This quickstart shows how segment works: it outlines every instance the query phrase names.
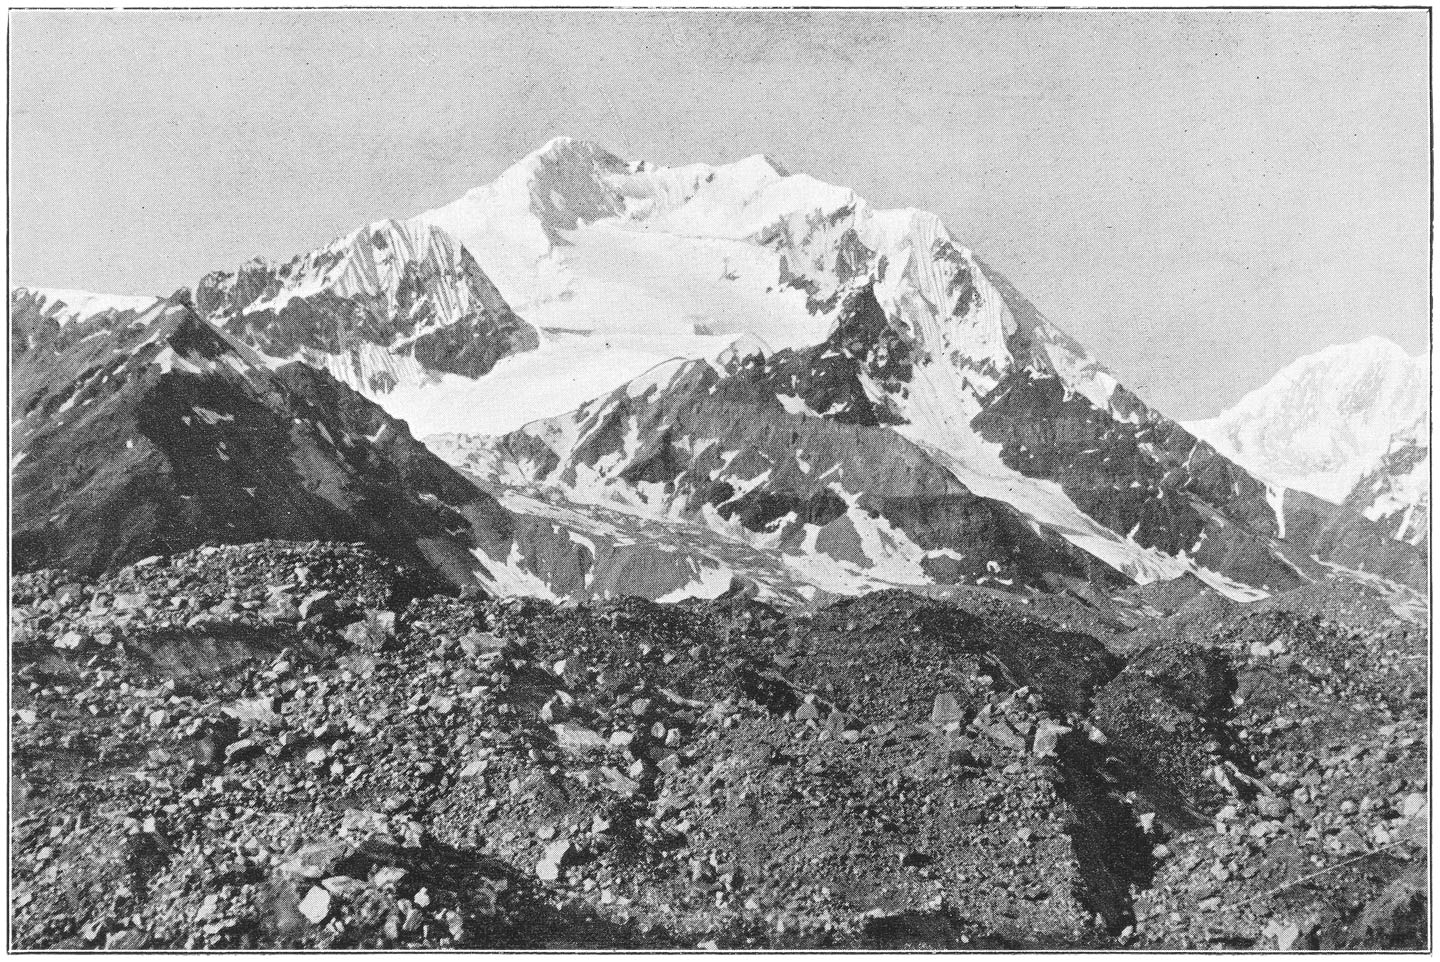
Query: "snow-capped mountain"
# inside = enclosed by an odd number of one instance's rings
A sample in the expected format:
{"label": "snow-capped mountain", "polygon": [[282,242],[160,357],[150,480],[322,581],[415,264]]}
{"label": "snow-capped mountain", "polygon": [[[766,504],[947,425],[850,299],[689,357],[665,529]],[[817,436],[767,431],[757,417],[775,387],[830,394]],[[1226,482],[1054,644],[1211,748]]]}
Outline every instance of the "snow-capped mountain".
{"label": "snow-capped mountain", "polygon": [[[670,522],[690,522],[764,552],[810,588],[849,594],[888,585],[968,584],[1012,588],[1055,586],[1072,577],[1107,586],[1163,580],[1190,572],[1231,596],[1250,599],[1324,575],[1311,553],[1410,580],[1423,570],[1423,558],[1374,531],[1369,521],[1308,496],[1268,489],[1172,423],[1139,407],[1136,422],[1120,421],[1062,386],[1057,377],[1030,370],[993,390],[971,423],[971,449],[960,454],[910,440],[906,393],[923,366],[911,349],[880,329],[886,318],[867,290],[849,299],[835,334],[814,348],[730,357],[729,364],[674,360],[567,415],[538,421],[498,439],[452,436],[430,439],[437,452],[502,492],[595,505]],[[697,575],[691,591],[718,593],[730,579],[721,561]],[[545,569],[518,552],[507,560],[511,569],[539,578]],[[1285,525],[1294,544],[1279,540]]]}
{"label": "snow-capped mountain", "polygon": [[987,390],[1012,366],[1012,341],[1102,405],[1108,402],[1115,380],[1026,303],[1012,311],[992,278],[954,241],[937,217],[919,210],[875,210],[851,190],[787,171],[763,155],[720,166],[697,164],[674,168],[624,161],[594,145],[560,137],[456,202],[420,215],[418,221],[442,227],[472,252],[516,310],[546,334],[538,351],[505,361],[465,399],[473,415],[417,422],[417,431],[502,433],[534,417],[564,413],[672,358],[713,358],[738,337],[755,337],[774,350],[815,345],[828,337],[846,292],[870,284],[883,309],[930,350],[954,357],[955,383],[935,386],[971,394]]}
{"label": "snow-capped mountain", "polygon": [[[1115,587],[1129,582],[1125,576],[1004,502],[977,496],[929,452],[891,428],[892,414],[867,398],[855,364],[821,361],[849,336],[869,340],[879,333],[864,326],[884,322],[869,292],[835,337],[812,349],[742,357],[727,370],[703,361],[673,361],[568,415],[537,422],[492,442],[468,448],[453,436],[436,448],[485,480],[541,497],[554,495],[673,522],[689,522],[771,555],[801,583],[839,593],[895,585],[964,584],[1042,588],[1055,576],[1088,579]],[[710,563],[697,573],[695,590],[723,591],[735,573]],[[831,411],[827,418],[805,412],[812,404]],[[818,375],[801,384],[806,370]]]}
{"label": "snow-capped mountain", "polygon": [[[623,161],[593,145],[560,138],[458,201],[405,222],[380,222],[282,265],[253,262],[234,274],[209,274],[196,292],[206,331],[247,344],[245,365],[288,382],[304,379],[296,359],[345,382],[406,422],[484,489],[406,449],[447,490],[416,493],[426,506],[474,505],[443,533],[399,540],[445,556],[447,575],[503,592],[574,598],[634,593],[661,598],[713,596],[741,585],[780,601],[896,585],[922,590],[948,585],[1047,590],[1086,582],[1106,588],[1193,576],[1237,599],[1252,599],[1324,576],[1327,564],[1420,584],[1426,557],[1362,513],[1260,480],[1136,397],[927,212],[874,209],[851,191],[787,172],[763,156],[727,165],[668,168]],[[369,403],[324,377],[326,405],[348,412]],[[80,358],[60,372],[57,391],[95,374]],[[128,330],[129,315],[104,312],[93,333]],[[294,453],[279,447],[256,454],[284,465]],[[306,478],[305,490],[332,491],[325,478]]]}
{"label": "snow-capped mountain", "polygon": [[279,264],[256,258],[232,273],[215,272],[200,280],[195,304],[202,314],[264,355],[272,364],[298,360],[323,369],[373,399],[392,399],[391,407],[402,412],[448,382],[468,383],[489,372],[501,358],[533,349],[539,342],[534,328],[516,316],[468,251],[442,230],[423,224],[388,220],[368,225],[320,249]]}
{"label": "snow-capped mountain", "polygon": [[1426,357],[1411,357],[1391,341],[1380,337],[1370,337],[1353,344],[1332,346],[1296,360],[1217,417],[1189,423],[1185,426],[1260,478],[1337,503],[1343,502],[1362,477],[1376,470],[1389,451],[1406,436],[1426,440],[1414,428],[1428,411],[1428,374]]}
{"label": "snow-capped mountain", "polygon": [[[1010,512],[1051,548],[1050,573],[1069,571],[1053,551],[1055,537],[1113,576],[1147,582],[1192,572],[1240,598],[1299,584],[1312,562],[1277,546],[1288,511],[1308,511],[1302,498],[1289,501],[1144,404],[926,212],[876,210],[849,190],[787,172],[763,156],[720,167],[661,168],[623,161],[591,144],[554,140],[490,184],[420,218],[453,234],[485,264],[502,293],[545,334],[538,351],[504,361],[474,388],[477,398],[502,389],[513,405],[472,403],[481,426],[434,440],[438,450],[488,481],[673,519],[684,518],[779,552],[789,565],[827,566],[837,584],[932,582],[940,577],[1031,582],[1041,573],[1015,571],[1016,534],[992,535],[961,564],[938,562],[970,533],[962,524],[943,536],[938,516],[901,525],[886,514],[864,549],[830,553],[818,532],[837,522],[848,531],[876,526],[875,488],[898,496],[898,486],[878,480],[866,459],[924,462],[942,480],[906,495],[970,498],[971,510]],[[495,441],[476,437],[567,401],[576,406]],[[816,439],[833,425],[853,439],[846,451]],[[818,466],[809,478],[798,463]]]}
{"label": "snow-capped mountain", "polygon": [[[208,542],[244,543],[264,539],[366,541],[385,553],[454,584],[488,584],[487,572],[472,552],[508,535],[508,513],[414,440],[404,424],[315,367],[295,363],[272,370],[262,358],[195,314],[186,292],[129,306],[110,301],[102,311],[57,313],[48,294],[20,289],[11,294],[11,397],[12,557],[17,568],[64,567],[91,574],[154,554],[184,550]],[[102,303],[72,297],[68,303]]]}

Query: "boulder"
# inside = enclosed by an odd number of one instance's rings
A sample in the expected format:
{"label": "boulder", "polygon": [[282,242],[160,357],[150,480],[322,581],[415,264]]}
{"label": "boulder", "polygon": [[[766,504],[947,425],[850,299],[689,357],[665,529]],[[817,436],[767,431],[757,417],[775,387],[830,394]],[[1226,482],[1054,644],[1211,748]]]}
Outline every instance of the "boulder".
{"label": "boulder", "polygon": [[365,651],[379,651],[388,649],[394,643],[396,617],[394,612],[370,609],[366,609],[364,619],[346,626],[342,634],[346,641]]}
{"label": "boulder", "polygon": [[939,727],[943,727],[949,724],[962,724],[965,720],[964,713],[955,695],[951,692],[943,692],[935,695],[930,718],[931,723]]}
{"label": "boulder", "polygon": [[1059,738],[1073,730],[1073,728],[1045,719],[1040,721],[1036,731],[1032,750],[1034,755],[1038,757],[1050,757],[1055,756]]}
{"label": "boulder", "polygon": [[329,916],[332,903],[332,894],[322,886],[312,886],[298,905],[299,912],[313,924],[321,924]]}
{"label": "boulder", "polygon": [[609,747],[607,740],[593,730],[572,722],[563,722],[551,726],[560,748],[566,752],[581,753],[598,750],[604,750]]}
{"label": "boulder", "polygon": [[561,871],[571,859],[572,846],[570,842],[565,840],[557,840],[547,845],[541,858],[537,864],[535,869],[537,877],[544,881],[556,881],[559,877]]}
{"label": "boulder", "polygon": [[313,617],[327,619],[338,613],[336,606],[333,592],[326,590],[311,592],[300,603],[298,610],[301,618],[307,620]]}

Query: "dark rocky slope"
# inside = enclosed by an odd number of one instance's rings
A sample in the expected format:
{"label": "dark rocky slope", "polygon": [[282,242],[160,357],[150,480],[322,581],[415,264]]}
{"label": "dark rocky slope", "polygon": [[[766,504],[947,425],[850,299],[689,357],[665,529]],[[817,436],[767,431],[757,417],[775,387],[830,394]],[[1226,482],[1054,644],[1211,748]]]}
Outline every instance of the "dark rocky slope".
{"label": "dark rocky slope", "polygon": [[182,293],[145,311],[61,325],[28,309],[23,297],[12,298],[12,561],[19,570],[59,565],[91,575],[151,555],[178,551],[210,541],[234,543],[270,538],[364,541],[453,585],[475,583],[472,547],[508,536],[508,516],[496,503],[430,453],[401,422],[324,373],[296,363],[271,371],[245,349],[195,314]]}
{"label": "dark rocky slope", "polygon": [[[534,424],[496,440],[463,465],[488,482],[519,475],[530,485],[589,498],[601,487],[656,514],[718,525],[734,524],[743,536],[787,554],[819,556],[861,571],[884,571],[892,559],[874,545],[906,538],[912,545],[894,550],[918,582],[1046,588],[1056,578],[1086,578],[1106,588],[1129,584],[1129,578],[1029,519],[1006,502],[975,495],[926,449],[888,428],[902,420],[895,406],[865,387],[878,380],[899,391],[909,375],[907,348],[887,327],[872,293],[861,292],[828,340],[812,348],[730,357],[722,370],[705,361],[674,362],[587,404],[572,414]],[[573,439],[568,447],[554,446],[554,438]]]}
{"label": "dark rocky slope", "polygon": [[488,456],[508,464],[525,463],[530,481],[571,491],[593,475],[649,501],[652,510],[695,520],[718,518],[783,551],[816,553],[863,570],[886,560],[866,553],[865,535],[877,525],[898,531],[919,549],[921,570],[938,584],[983,583],[1043,587],[1051,575],[1088,578],[1109,588],[1130,583],[1127,578],[1056,536],[1038,530],[1019,512],[1004,503],[976,496],[921,448],[889,429],[852,381],[833,377],[823,390],[824,398],[846,406],[847,416],[821,419],[790,412],[777,398],[776,384],[789,383],[788,366],[805,367],[807,360],[784,354],[769,362],[754,359],[727,377],[703,360],[679,364],[665,382],[639,391],[628,385],[576,412],[580,441],[562,458],[543,442],[544,424],[501,438]]}
{"label": "dark rocky slope", "polygon": [[1121,387],[1116,403],[1129,417],[1120,420],[1068,391],[1058,378],[1021,374],[1008,376],[985,398],[985,407],[971,424],[986,440],[1001,444],[1003,461],[1023,474],[1057,482],[1088,515],[1115,531],[1128,531],[1139,544],[1173,554],[1188,552],[1200,564],[1269,591],[1285,591],[1310,582],[1320,573],[1316,559],[1375,573],[1415,588],[1425,585],[1427,566],[1423,548],[1393,541],[1392,532],[1365,517],[1354,505],[1337,506],[1303,492],[1286,490],[1279,500],[1283,520],[1276,517],[1275,496],[1266,486],[1175,422],[1157,414]]}
{"label": "dark rocky slope", "polygon": [[1244,609],[1199,592],[1174,613],[1126,630],[1072,617],[1070,601],[1018,600],[956,589],[954,604],[888,591],[804,612],[731,599],[671,606],[631,600],[560,607],[532,600],[428,599],[412,576],[368,552],[337,544],[213,547],[132,567],[98,580],[47,570],[13,580],[13,929],[16,948],[464,947],[469,948],[1019,948],[1424,947],[1426,636],[1356,590],[1303,591]]}

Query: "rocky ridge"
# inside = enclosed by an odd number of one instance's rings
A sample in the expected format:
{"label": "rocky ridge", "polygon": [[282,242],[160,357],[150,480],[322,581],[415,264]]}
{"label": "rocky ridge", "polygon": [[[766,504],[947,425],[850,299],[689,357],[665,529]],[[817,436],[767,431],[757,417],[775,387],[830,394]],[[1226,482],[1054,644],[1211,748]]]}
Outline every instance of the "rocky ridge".
{"label": "rocky ridge", "polygon": [[372,398],[383,398],[400,386],[413,387],[448,374],[473,380],[489,372],[500,359],[538,346],[538,332],[514,313],[470,253],[452,237],[436,227],[390,220],[370,224],[326,246],[279,264],[258,257],[233,272],[214,272],[199,281],[195,306],[202,315],[269,358],[306,361]]}
{"label": "rocky ridge", "polygon": [[271,370],[253,352],[198,316],[183,291],[142,311],[111,312],[62,324],[17,292],[11,301],[12,483],[12,558],[17,570],[63,566],[92,576],[153,554],[171,553],[209,541],[248,542],[270,537],[364,541],[455,586],[483,582],[485,570],[472,551],[508,534],[508,514],[487,496],[433,455],[382,409],[314,367],[296,363]]}

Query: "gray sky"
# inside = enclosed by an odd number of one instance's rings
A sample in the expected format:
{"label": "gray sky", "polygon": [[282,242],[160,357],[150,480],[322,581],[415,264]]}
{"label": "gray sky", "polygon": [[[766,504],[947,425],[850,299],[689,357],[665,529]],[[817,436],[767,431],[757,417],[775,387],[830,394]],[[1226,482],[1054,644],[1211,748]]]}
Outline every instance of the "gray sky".
{"label": "gray sky", "polygon": [[123,293],[165,293],[257,254],[287,258],[382,216],[407,216],[455,198],[557,134],[595,140],[628,159],[720,163],[763,151],[794,170],[851,187],[876,205],[927,208],[1143,396],[1178,418],[1212,415],[1301,353],[1379,333],[1416,353],[1428,347],[1429,193],[1428,15],[1423,11],[1070,11],[1039,12],[645,12],[468,11],[14,12],[10,21],[10,259],[12,282]]}

